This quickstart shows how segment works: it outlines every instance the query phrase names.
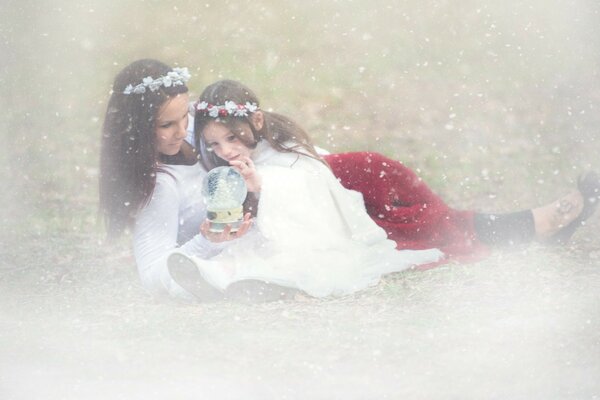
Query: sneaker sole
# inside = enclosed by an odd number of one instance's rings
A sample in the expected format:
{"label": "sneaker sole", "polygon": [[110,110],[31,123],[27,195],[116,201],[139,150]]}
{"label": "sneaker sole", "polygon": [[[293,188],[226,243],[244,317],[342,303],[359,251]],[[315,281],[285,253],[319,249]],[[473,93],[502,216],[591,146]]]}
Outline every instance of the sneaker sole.
{"label": "sneaker sole", "polygon": [[175,281],[178,284],[188,292],[202,302],[215,302],[224,298],[223,293],[205,281],[193,260],[183,254],[177,253],[173,253],[168,258],[167,263],[170,275]]}

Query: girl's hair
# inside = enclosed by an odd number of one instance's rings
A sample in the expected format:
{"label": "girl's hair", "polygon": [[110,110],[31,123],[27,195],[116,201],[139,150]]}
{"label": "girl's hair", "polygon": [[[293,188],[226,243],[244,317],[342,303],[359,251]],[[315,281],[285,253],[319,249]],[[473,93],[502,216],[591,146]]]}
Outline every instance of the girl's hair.
{"label": "girl's hair", "polygon": [[[226,125],[237,138],[249,148],[255,148],[259,140],[266,140],[276,150],[280,152],[289,152],[307,155],[323,162],[317,153],[308,134],[296,123],[285,116],[272,112],[261,110],[264,116],[264,122],[261,129],[257,130],[252,122],[250,113],[246,116],[219,116],[218,120]],[[260,108],[260,103],[253,91],[239,82],[231,80],[221,80],[210,85],[201,93],[197,104],[204,102],[209,104],[223,106],[227,100],[239,105],[254,104]],[[194,120],[194,127],[196,147],[200,155],[200,161],[208,171],[217,166],[228,165],[226,161],[221,159],[208,149],[207,145],[202,136],[202,132],[207,124],[216,119],[206,114],[196,113]],[[241,123],[247,123],[250,127],[253,137],[242,136],[240,127]]]}
{"label": "girl's hair", "polygon": [[99,186],[99,202],[100,212],[104,218],[109,236],[117,236],[132,224],[138,210],[150,200],[156,183],[156,175],[161,169],[159,161],[178,161],[161,158],[156,146],[156,119],[159,109],[169,100],[179,94],[189,92],[185,84],[166,86],[162,85],[157,89],[147,90],[143,93],[124,93],[129,84],[134,87],[142,82],[144,78],[151,77],[155,79],[166,76],[173,69],[160,61],[149,59],[143,59],[134,62],[124,68],[115,78],[102,129]]}

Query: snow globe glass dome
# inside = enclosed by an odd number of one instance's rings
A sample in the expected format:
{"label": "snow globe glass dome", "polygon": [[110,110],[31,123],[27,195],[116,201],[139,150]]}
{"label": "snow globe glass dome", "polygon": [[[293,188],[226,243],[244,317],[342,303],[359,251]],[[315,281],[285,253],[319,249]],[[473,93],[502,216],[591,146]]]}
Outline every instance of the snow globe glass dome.
{"label": "snow globe glass dome", "polygon": [[231,232],[237,231],[243,219],[243,203],[247,194],[247,188],[244,180],[240,173],[233,168],[227,166],[223,166],[212,169],[203,180],[202,196],[207,208],[207,218],[210,222],[210,226],[209,230],[212,232],[222,232],[228,225],[231,226]]}

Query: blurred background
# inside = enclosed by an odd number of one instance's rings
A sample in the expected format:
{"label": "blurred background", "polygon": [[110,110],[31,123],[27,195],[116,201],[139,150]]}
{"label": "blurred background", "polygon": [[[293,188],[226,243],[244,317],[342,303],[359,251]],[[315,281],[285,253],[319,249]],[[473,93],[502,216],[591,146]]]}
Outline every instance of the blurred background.
{"label": "blurred background", "polygon": [[[416,170],[431,187],[456,208],[502,211],[527,208],[550,201],[574,187],[578,174],[587,169],[600,169],[600,30],[600,3],[594,0],[312,0],[196,1],[4,0],[0,13],[0,110],[1,157],[0,308],[0,371],[0,389],[12,398],[33,398],[53,387],[46,398],[89,398],[118,381],[113,393],[186,397],[207,386],[206,370],[214,372],[212,387],[224,398],[239,398],[230,381],[244,382],[245,398],[308,398],[290,388],[302,381],[280,378],[289,372],[325,378],[310,397],[324,399],[343,376],[360,377],[338,398],[397,398],[400,394],[421,398],[526,398],[599,398],[600,356],[598,218],[592,219],[563,253],[544,249],[498,255],[476,266],[458,266],[393,278],[365,296],[337,302],[253,306],[227,305],[194,307],[156,303],[139,288],[127,237],[115,247],[107,247],[97,212],[98,159],[100,130],[114,75],[137,58],[156,58],[172,65],[188,67],[193,75],[189,85],[194,95],[219,78],[239,79],[255,90],[264,105],[298,120],[321,146],[333,151],[372,150],[394,157]],[[185,356],[172,386],[155,386],[150,377],[162,376],[158,365],[174,363],[171,354],[189,354],[190,348],[223,368],[214,370]],[[497,348],[534,349],[541,358],[503,357]],[[267,354],[266,334],[280,351],[256,367],[250,362]],[[241,315],[246,316],[248,346],[237,347]],[[441,342],[432,336],[441,321],[451,329]],[[356,312],[374,319],[346,330]],[[131,361],[141,369],[138,375],[124,372]],[[245,367],[263,372],[262,379],[242,371]],[[563,348],[547,356],[546,342]],[[506,320],[497,325],[499,309],[508,312]],[[429,368],[422,367],[423,354],[433,358]],[[465,327],[476,325],[487,341]],[[225,336],[215,343],[209,334],[217,331]],[[107,372],[110,365],[121,366],[116,375]],[[226,374],[234,361],[243,367]],[[560,316],[537,319],[552,310]],[[444,362],[434,356],[451,350]],[[268,379],[274,365],[278,379]],[[265,312],[287,321],[268,319]],[[545,336],[551,326],[557,336]]]}

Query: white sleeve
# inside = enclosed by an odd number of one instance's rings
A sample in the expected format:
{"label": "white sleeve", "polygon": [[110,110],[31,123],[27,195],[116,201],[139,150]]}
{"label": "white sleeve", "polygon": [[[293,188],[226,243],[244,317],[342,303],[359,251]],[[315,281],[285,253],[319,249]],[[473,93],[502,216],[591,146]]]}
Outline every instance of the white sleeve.
{"label": "white sleeve", "polygon": [[[180,200],[174,181],[170,176],[165,179],[157,179],[156,187],[150,201],[137,215],[134,228],[134,254],[138,270],[143,286],[156,295],[167,294],[177,297],[190,297],[187,293],[173,281],[168,271],[166,260],[170,253],[178,247],[177,241],[179,225],[179,208]],[[219,253],[227,245],[213,243],[209,241],[199,233],[190,240],[182,245],[180,249],[187,253],[203,258],[209,258]]]}

